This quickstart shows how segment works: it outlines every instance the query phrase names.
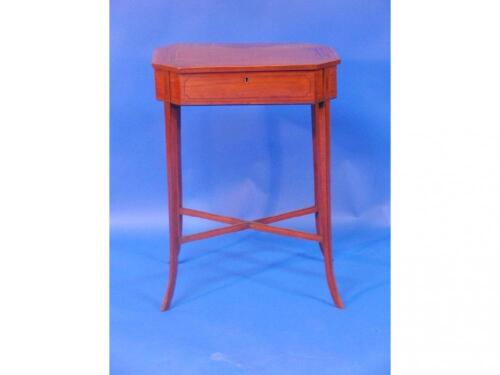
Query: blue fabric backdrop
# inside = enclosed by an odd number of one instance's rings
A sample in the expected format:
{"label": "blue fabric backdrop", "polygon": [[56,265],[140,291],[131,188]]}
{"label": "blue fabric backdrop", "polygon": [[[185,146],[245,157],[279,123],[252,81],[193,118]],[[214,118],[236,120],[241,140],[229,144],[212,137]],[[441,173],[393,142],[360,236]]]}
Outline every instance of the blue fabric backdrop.
{"label": "blue fabric backdrop", "polygon": [[[111,0],[111,374],[389,374],[390,184],[390,113],[389,2],[385,0],[359,1],[296,1],[292,0],[242,1],[154,1]],[[332,101],[332,174],[335,270],[346,310],[333,308],[324,277],[321,254],[316,244],[262,233],[244,232],[185,245],[181,253],[177,287],[171,312],[158,312],[168,270],[168,228],[163,115],[163,105],[155,100],[151,57],[154,47],[176,42],[304,42],[325,44],[335,48],[343,60],[338,69],[338,99]],[[311,205],[313,198],[310,111],[309,106],[183,107],[183,185],[185,206],[236,217],[255,218]],[[190,219],[184,224],[187,233],[218,226],[212,222]],[[309,216],[282,223],[298,229],[312,231],[314,226]]]}

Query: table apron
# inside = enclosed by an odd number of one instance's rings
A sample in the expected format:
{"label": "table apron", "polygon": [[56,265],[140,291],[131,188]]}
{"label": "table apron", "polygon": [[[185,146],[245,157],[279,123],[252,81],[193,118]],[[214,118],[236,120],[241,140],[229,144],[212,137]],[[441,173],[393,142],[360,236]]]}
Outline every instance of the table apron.
{"label": "table apron", "polygon": [[179,73],[158,70],[155,74],[156,82],[156,93],[158,99],[180,105],[217,105],[240,104],[311,104],[334,98],[336,94],[336,67],[331,67],[323,69],[308,71],[223,72],[205,73]]}

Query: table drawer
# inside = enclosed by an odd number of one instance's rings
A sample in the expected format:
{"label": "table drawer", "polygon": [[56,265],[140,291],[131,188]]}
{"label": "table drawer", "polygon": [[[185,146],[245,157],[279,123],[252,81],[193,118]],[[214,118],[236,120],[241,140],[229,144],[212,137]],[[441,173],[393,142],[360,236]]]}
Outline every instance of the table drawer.
{"label": "table drawer", "polygon": [[310,103],[315,101],[315,71],[291,71],[289,72],[248,72],[226,73],[205,73],[172,75],[170,83],[172,100],[178,104],[255,104],[278,103]]}

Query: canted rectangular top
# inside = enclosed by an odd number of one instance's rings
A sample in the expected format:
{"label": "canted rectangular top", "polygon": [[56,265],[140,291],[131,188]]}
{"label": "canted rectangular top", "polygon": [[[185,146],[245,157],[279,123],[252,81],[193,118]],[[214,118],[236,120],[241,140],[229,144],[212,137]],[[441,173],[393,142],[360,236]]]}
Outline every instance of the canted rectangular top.
{"label": "canted rectangular top", "polygon": [[178,72],[218,72],[290,70],[314,70],[340,64],[340,59],[334,50],[328,46],[309,44],[287,44],[255,43],[253,44],[175,44],[155,49],[153,56],[153,65],[156,70],[166,70]]}

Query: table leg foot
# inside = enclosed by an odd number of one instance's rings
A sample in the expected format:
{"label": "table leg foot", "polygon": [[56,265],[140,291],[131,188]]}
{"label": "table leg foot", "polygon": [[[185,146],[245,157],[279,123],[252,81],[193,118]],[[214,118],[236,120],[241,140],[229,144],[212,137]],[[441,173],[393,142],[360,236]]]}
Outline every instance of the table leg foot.
{"label": "table leg foot", "polygon": [[161,311],[165,311],[169,309],[172,298],[174,293],[176,281],[178,264],[178,249],[173,248],[175,249],[171,249],[170,256],[169,273],[167,289],[164,296],[161,306]]}
{"label": "table leg foot", "polygon": [[324,246],[323,249],[325,269],[328,287],[332,298],[336,307],[341,309],[344,308],[344,305],[337,287],[336,280],[334,275],[331,248],[330,246]]}

